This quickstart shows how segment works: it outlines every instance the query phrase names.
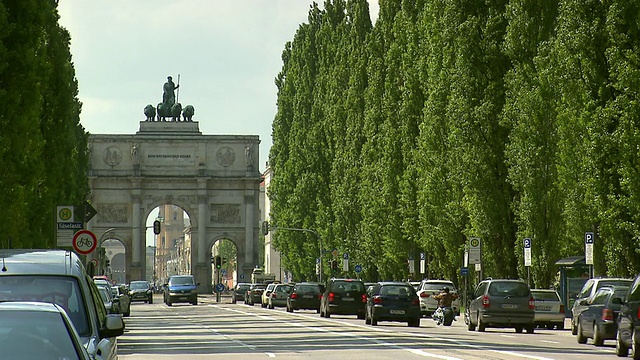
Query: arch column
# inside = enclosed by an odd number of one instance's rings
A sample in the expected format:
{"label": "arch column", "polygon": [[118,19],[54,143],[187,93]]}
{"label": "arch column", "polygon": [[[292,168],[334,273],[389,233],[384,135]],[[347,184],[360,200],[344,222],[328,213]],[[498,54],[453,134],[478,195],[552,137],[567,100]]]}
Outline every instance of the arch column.
{"label": "arch column", "polygon": [[245,266],[249,265],[252,269],[256,264],[257,259],[254,259],[254,241],[253,237],[254,219],[254,199],[255,199],[253,195],[245,195],[244,200],[245,198]]}

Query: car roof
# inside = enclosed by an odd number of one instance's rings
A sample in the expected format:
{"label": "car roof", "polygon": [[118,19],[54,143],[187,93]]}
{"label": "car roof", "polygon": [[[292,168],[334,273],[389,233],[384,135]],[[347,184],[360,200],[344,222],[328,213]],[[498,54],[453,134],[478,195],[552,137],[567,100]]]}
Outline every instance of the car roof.
{"label": "car roof", "polygon": [[19,301],[6,301],[4,302],[0,302],[0,310],[5,311],[5,310],[18,311],[36,311],[58,313],[65,310],[53,303],[41,302]]}
{"label": "car roof", "polygon": [[558,291],[551,289],[530,289],[532,293],[533,292],[552,292],[554,293]]}
{"label": "car roof", "polygon": [[65,250],[43,249],[0,249],[0,256],[3,260],[3,270],[0,275],[64,275],[83,276],[85,273],[84,266],[78,255],[70,251]]}
{"label": "car roof", "polygon": [[406,282],[392,281],[382,281],[377,284],[380,284],[381,286],[394,285],[399,285],[410,286],[412,285]]}

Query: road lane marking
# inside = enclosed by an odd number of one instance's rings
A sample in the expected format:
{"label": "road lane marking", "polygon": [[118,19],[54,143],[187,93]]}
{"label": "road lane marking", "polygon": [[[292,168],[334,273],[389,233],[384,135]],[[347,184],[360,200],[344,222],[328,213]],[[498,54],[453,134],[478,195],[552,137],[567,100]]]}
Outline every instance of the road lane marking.
{"label": "road lane marking", "polygon": [[270,353],[269,352],[265,353],[268,357],[273,358],[277,357],[276,356],[274,353]]}
{"label": "road lane marking", "polygon": [[541,342],[553,344],[558,344],[560,343],[556,341],[546,340],[540,340]]}
{"label": "road lane marking", "polygon": [[[312,327],[305,325],[275,318],[268,316],[232,309],[221,307],[217,305],[208,305],[223,310],[230,311],[251,316],[255,316],[259,318],[276,322],[280,322],[314,331],[327,333],[338,336],[346,336],[363,341],[371,342],[380,345],[401,350],[410,352],[416,355],[445,360],[464,360],[460,358],[431,353],[418,349],[410,348],[380,340],[373,338],[364,337],[346,332],[340,332],[317,327]],[[349,327],[355,326],[353,324],[341,322],[342,321],[333,321],[339,324],[347,325]],[[375,329],[381,332],[394,332],[389,330],[381,331],[384,329]],[[365,328],[371,330],[370,326]]]}

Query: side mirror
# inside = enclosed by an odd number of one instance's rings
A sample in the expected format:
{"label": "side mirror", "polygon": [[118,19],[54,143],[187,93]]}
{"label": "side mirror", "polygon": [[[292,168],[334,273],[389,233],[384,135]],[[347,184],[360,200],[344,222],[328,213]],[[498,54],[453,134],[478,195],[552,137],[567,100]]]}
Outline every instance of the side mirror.
{"label": "side mirror", "polygon": [[117,314],[109,314],[105,320],[104,326],[100,329],[99,333],[101,338],[117,337],[123,334],[125,325],[121,315]]}
{"label": "side mirror", "polygon": [[579,305],[584,306],[588,306],[588,301],[586,300],[581,300],[580,302],[579,300]]}

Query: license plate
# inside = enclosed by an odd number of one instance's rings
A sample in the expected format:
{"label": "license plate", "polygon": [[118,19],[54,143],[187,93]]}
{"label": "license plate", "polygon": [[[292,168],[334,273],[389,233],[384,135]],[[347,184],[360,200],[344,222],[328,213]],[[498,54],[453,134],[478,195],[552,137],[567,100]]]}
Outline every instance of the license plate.
{"label": "license plate", "polygon": [[549,311],[551,310],[551,306],[537,306],[536,305],[535,310],[542,311]]}
{"label": "license plate", "polygon": [[502,304],[502,308],[509,309],[514,309],[518,308],[518,305],[516,304]]}
{"label": "license plate", "polygon": [[390,310],[390,314],[395,315],[403,315],[405,314],[405,310]]}
{"label": "license plate", "polygon": [[342,298],[343,301],[354,301],[354,298]]}
{"label": "license plate", "polygon": [[184,296],[182,296],[178,298],[180,299],[178,300],[185,300],[189,297]]}
{"label": "license plate", "polygon": [[303,296],[305,299],[312,299],[313,297],[313,295],[307,295]]}

